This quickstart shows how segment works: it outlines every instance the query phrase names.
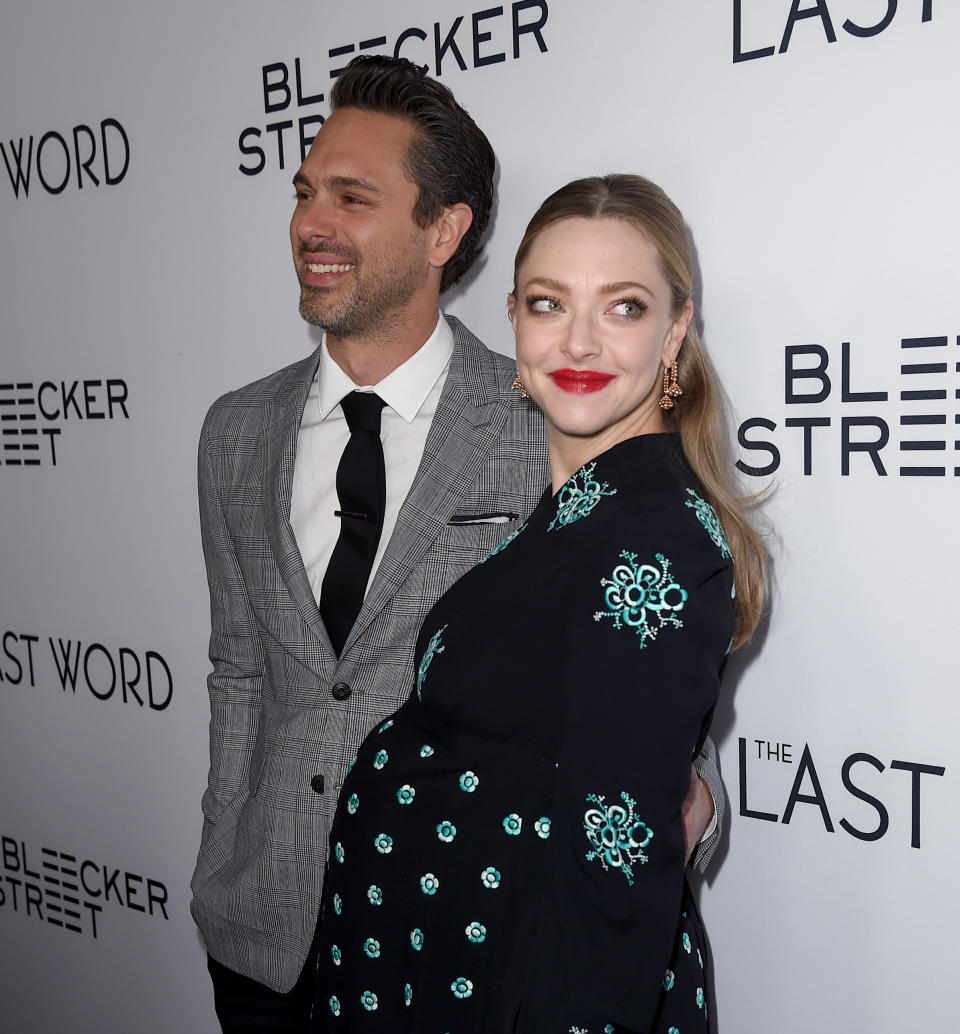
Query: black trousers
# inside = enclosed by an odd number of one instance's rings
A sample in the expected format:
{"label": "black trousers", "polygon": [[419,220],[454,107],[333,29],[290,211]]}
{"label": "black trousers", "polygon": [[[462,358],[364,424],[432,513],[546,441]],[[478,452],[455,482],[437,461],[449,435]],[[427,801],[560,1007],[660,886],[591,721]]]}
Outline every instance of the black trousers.
{"label": "black trousers", "polygon": [[309,1034],[314,1029],[311,1022],[311,1008],[314,998],[316,983],[316,957],[318,938],[315,932],[314,941],[300,976],[294,987],[289,992],[277,992],[248,977],[236,973],[221,964],[208,955],[208,969],[213,983],[215,1009],[223,1034]]}

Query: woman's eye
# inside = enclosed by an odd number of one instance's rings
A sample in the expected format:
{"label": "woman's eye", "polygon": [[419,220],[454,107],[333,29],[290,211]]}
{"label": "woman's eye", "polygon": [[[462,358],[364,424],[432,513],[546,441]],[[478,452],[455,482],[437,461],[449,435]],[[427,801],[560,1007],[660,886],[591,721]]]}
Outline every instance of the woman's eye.
{"label": "woman's eye", "polygon": [[544,297],[531,297],[527,299],[527,304],[530,311],[542,313],[550,313],[559,312],[562,308],[560,303],[557,299],[543,296]]}
{"label": "woman's eye", "polygon": [[625,299],[617,303],[612,307],[611,311],[616,315],[629,318],[636,318],[641,317],[647,308],[646,303],[638,299]]}

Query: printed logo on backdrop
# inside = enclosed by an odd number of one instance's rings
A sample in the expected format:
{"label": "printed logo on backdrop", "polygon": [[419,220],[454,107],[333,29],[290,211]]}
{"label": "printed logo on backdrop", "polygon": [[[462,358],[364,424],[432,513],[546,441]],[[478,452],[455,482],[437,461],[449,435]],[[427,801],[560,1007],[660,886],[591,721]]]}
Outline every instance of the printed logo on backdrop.
{"label": "printed logo on backdrop", "polygon": [[87,421],[130,419],[127,407],[128,389],[126,381],[120,378],[63,381],[0,381],[0,466],[25,467],[56,466],[63,455],[63,446],[58,444],[62,435],[71,433]]}
{"label": "printed logo on backdrop", "polygon": [[266,123],[247,127],[239,133],[240,171],[249,176],[259,175],[269,167],[282,170],[291,165],[297,167],[303,160],[325,116],[315,110],[325,102],[329,85],[357,54],[383,54],[407,58],[438,79],[451,70],[468,71],[548,52],[544,31],[549,15],[547,0],[515,0],[511,5],[494,7],[462,15],[445,15],[426,27],[411,26],[391,35],[378,35],[360,40],[344,40],[326,49],[326,62],[319,56],[263,64],[259,74]]}
{"label": "printed logo on backdrop", "polygon": [[98,939],[102,932],[105,915],[118,908],[139,912],[146,917],[168,919],[167,904],[169,896],[166,885],[161,881],[121,869],[98,859],[83,858],[74,853],[31,843],[5,835],[0,835],[0,863],[3,867],[0,882],[0,907],[65,931]]}
{"label": "printed logo on backdrop", "polygon": [[[809,744],[788,743],[772,739],[739,739],[739,814],[745,818],[788,825],[795,821],[797,828],[823,827],[827,833],[836,833],[838,827],[854,839],[872,843],[889,835],[894,842],[917,849],[921,848],[921,823],[924,797],[945,773],[945,766],[912,760],[884,760],[867,751],[855,751],[842,758],[814,751]],[[838,769],[843,790],[825,793],[821,773],[834,774]],[[935,807],[932,814],[939,819],[945,809]],[[910,803],[905,809],[901,802],[908,797]]]}
{"label": "printed logo on backdrop", "polygon": [[[782,450],[789,449],[791,456],[801,455],[804,476],[840,472],[842,476],[960,477],[960,336],[902,337],[897,348],[889,347],[890,369],[888,377],[870,390],[854,374],[854,351],[849,342],[841,342],[838,354],[819,344],[790,345],[784,348],[784,408],[778,420],[766,415],[752,417],[742,422],[737,433],[742,455],[736,466],[748,476],[767,476],[778,470],[783,461]],[[829,403],[834,415],[823,414]]]}
{"label": "printed logo on backdrop", "polygon": [[[876,21],[861,24],[845,16],[852,0],[776,0],[733,0],[733,63],[750,61],[786,53],[796,32],[798,41],[804,35],[831,44],[839,41],[834,19],[844,17],[839,28],[851,37],[868,38],[880,35],[892,25],[900,10],[899,22],[914,17],[925,23],[933,20],[933,0],[905,0],[902,4],[895,0],[875,0]],[[802,28],[797,28],[800,22],[811,22]]]}
{"label": "printed logo on backdrop", "polygon": [[65,697],[84,697],[113,706],[131,705],[147,712],[166,711],[172,700],[174,685],[170,666],[161,654],[153,649],[140,652],[128,647],[109,647],[97,642],[88,643],[58,636],[41,637],[7,630],[0,641],[0,686],[47,693],[53,692]]}
{"label": "printed logo on backdrop", "polygon": [[0,149],[14,196],[18,199],[28,199],[33,188],[35,197],[38,189],[54,196],[70,189],[82,190],[86,187],[114,186],[122,182],[129,169],[130,157],[129,137],[121,123],[114,118],[106,118],[95,128],[85,124],[79,124],[63,132],[54,129],[0,140]]}

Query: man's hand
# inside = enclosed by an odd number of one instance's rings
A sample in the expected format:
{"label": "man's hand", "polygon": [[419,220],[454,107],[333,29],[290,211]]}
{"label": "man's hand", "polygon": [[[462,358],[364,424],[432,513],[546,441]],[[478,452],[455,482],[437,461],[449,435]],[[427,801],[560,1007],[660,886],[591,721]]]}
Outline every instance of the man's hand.
{"label": "man's hand", "polygon": [[689,862],[694,848],[698,845],[711,821],[714,810],[713,798],[707,786],[698,776],[695,769],[691,765],[691,776],[688,792],[681,807],[686,852],[685,861]]}

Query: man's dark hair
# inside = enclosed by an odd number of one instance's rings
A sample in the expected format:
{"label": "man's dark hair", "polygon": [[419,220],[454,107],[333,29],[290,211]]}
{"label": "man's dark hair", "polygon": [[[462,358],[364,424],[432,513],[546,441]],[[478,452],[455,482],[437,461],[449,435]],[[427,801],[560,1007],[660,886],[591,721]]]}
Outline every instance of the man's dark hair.
{"label": "man's dark hair", "polygon": [[407,59],[373,55],[355,57],[339,75],[330,96],[331,109],[350,108],[400,117],[412,123],[416,131],[405,159],[408,173],[420,192],[412,217],[423,228],[436,219],[444,207],[463,202],[469,206],[474,218],[458,249],[442,269],[441,292],[454,284],[469,270],[482,250],[482,238],[488,224],[494,195],[495,155],[489,141],[446,86],[427,76],[422,69]]}

